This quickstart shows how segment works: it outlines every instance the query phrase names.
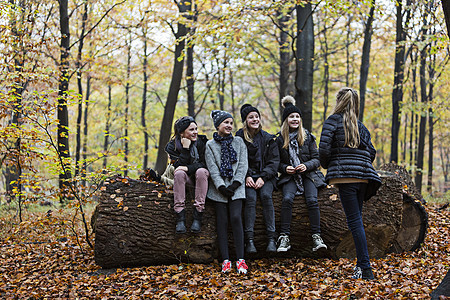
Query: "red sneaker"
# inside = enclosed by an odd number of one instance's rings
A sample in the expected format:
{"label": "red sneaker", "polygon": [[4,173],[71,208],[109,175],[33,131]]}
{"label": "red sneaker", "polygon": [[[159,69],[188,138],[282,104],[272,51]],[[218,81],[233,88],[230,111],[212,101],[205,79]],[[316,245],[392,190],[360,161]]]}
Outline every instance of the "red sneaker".
{"label": "red sneaker", "polygon": [[238,259],[240,260],[236,262],[237,270],[239,274],[241,273],[246,274],[248,269],[248,266],[246,264],[244,259]]}
{"label": "red sneaker", "polygon": [[231,262],[228,260],[224,260],[222,264],[222,271],[223,273],[227,273],[231,271]]}

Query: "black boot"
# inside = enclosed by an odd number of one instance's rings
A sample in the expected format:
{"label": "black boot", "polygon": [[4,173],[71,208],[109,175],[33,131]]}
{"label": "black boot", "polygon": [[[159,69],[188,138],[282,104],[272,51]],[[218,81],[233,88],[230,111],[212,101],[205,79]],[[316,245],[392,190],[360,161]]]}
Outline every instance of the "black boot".
{"label": "black boot", "polygon": [[246,253],[250,253],[249,254],[253,253],[257,253],[257,250],[254,244],[254,237],[253,232],[247,232],[245,233],[246,237],[246,243],[245,247]]}
{"label": "black boot", "polygon": [[194,233],[199,233],[201,230],[202,218],[203,212],[198,212],[197,209],[194,208],[193,217],[193,222],[191,226],[190,231]]}
{"label": "black boot", "polygon": [[274,232],[269,232],[268,235],[268,244],[266,250],[268,252],[275,252],[277,251],[276,244],[276,233]]}
{"label": "black boot", "polygon": [[184,209],[178,213],[176,213],[177,219],[176,229],[176,233],[180,233],[178,234],[184,233],[186,232],[185,219],[185,211]]}

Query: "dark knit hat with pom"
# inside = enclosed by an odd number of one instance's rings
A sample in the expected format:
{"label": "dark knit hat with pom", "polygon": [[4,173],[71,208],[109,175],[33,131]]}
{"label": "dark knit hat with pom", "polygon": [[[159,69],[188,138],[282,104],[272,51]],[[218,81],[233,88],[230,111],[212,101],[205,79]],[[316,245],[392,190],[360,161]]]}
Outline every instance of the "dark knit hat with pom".
{"label": "dark knit hat with pom", "polygon": [[240,110],[242,123],[243,121],[244,123],[249,113],[254,112],[256,112],[259,116],[259,117],[261,116],[259,110],[255,107],[249,104],[244,104]]}
{"label": "dark knit hat with pom", "polygon": [[282,116],[282,124],[285,120],[290,114],[295,112],[302,116],[301,111],[297,106],[295,106],[296,101],[295,100],[292,96],[288,95],[284,97],[283,97],[281,103],[282,101],[282,105],[284,108]]}
{"label": "dark knit hat with pom", "polygon": [[211,117],[212,117],[215,128],[217,129],[221,123],[225,120],[229,118],[233,118],[231,114],[225,111],[219,110],[213,110],[211,113]]}

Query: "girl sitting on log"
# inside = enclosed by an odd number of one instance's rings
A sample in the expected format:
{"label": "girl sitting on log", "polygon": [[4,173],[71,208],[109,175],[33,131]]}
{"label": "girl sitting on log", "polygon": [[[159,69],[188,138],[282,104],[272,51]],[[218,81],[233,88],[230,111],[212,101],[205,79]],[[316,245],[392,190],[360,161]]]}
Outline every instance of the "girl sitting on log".
{"label": "girl sitting on log", "polygon": [[337,94],[336,105],[332,114],[324,123],[319,146],[319,156],[322,167],[327,168],[326,182],[338,186],[340,199],[346,216],[348,226],[352,234],[356,249],[357,261],[352,278],[370,280],[374,278],[370,263],[365,232],[362,217],[363,201],[373,196],[381,184],[381,180],[372,165],[376,155],[376,151],[372,144],[369,131],[358,119],[360,106],[358,94],[354,89],[345,87],[340,89]]}
{"label": "girl sitting on log", "polygon": [[247,150],[244,143],[240,137],[233,137],[232,133],[233,127],[233,118],[231,114],[227,112],[218,110],[214,110],[211,114],[217,132],[213,133],[213,140],[208,141],[206,145],[206,163],[211,175],[211,182],[208,189],[207,197],[215,202],[216,215],[217,219],[217,235],[220,252],[223,260],[222,267],[222,272],[226,273],[231,271],[231,264],[228,249],[228,214],[230,215],[230,219],[234,240],[237,261],[236,265],[238,273],[246,273],[248,268],[244,259],[244,238],[242,222],[242,204],[245,198],[245,187],[240,183],[244,182],[248,167],[247,160]]}
{"label": "girl sitting on log", "polygon": [[275,136],[262,130],[260,113],[257,108],[245,103],[241,108],[241,117],[244,127],[235,134],[243,139],[247,148],[249,166],[245,181],[246,200],[244,210],[244,230],[247,253],[256,253],[257,250],[254,244],[254,226],[256,215],[256,207],[257,197],[259,196],[262,206],[268,241],[266,252],[276,252],[275,216],[272,195],[276,182],[279,159],[279,153],[277,145],[275,141]]}
{"label": "girl sitting on log", "polygon": [[278,185],[282,190],[283,194],[281,212],[280,233],[277,252],[283,252],[288,251],[291,247],[289,238],[290,234],[290,227],[292,216],[292,209],[293,201],[296,195],[304,194],[307,206],[312,236],[313,246],[312,250],[316,251],[322,248],[327,248],[320,235],[320,212],[318,202],[318,189],[326,185],[324,176],[318,168],[320,165],[317,147],[314,136],[307,130],[303,128],[300,109],[295,106],[295,99],[291,96],[285,96],[282,100],[283,107],[281,131],[276,140],[280,154],[280,158],[279,171],[281,174],[278,181]]}
{"label": "girl sitting on log", "polygon": [[207,194],[209,172],[206,168],[205,159],[205,150],[207,139],[205,135],[198,135],[198,129],[197,124],[193,118],[188,115],[177,120],[174,125],[174,135],[165,148],[165,149],[173,163],[174,171],[173,185],[174,197],[174,208],[177,218],[176,233],[185,233],[186,229],[185,222],[186,218],[185,213],[185,202],[186,184],[193,185],[195,181],[195,198],[194,205],[193,222],[190,228],[191,232],[196,233],[201,231],[202,216],[205,206],[206,192]]}

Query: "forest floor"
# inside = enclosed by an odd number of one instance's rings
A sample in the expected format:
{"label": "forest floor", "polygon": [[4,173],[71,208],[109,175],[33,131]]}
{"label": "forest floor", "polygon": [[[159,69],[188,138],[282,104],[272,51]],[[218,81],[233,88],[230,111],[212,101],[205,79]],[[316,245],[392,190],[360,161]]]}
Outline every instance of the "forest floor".
{"label": "forest floor", "polygon": [[250,272],[246,275],[238,275],[235,271],[230,274],[222,274],[218,262],[210,264],[186,264],[105,270],[95,264],[93,252],[85,241],[82,227],[77,220],[81,217],[69,209],[59,210],[53,209],[37,212],[24,211],[21,224],[17,220],[17,213],[13,209],[0,211],[0,299],[53,299],[57,298],[104,299],[139,299],[143,298],[162,299],[267,299],[290,299],[294,298],[309,299],[429,299],[432,291],[438,286],[450,267],[450,246],[449,242],[450,220],[450,208],[438,209],[442,204],[426,205],[429,216],[429,227],[425,242],[418,251],[399,254],[391,254],[382,259],[373,259],[372,263],[376,280],[370,281],[349,279],[355,262],[348,259],[270,259],[247,261]]}

